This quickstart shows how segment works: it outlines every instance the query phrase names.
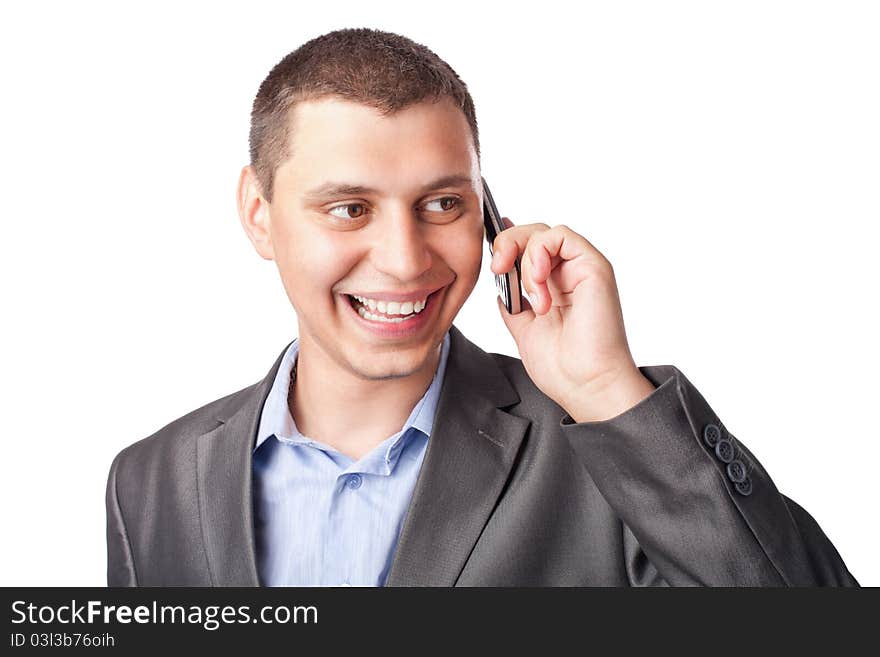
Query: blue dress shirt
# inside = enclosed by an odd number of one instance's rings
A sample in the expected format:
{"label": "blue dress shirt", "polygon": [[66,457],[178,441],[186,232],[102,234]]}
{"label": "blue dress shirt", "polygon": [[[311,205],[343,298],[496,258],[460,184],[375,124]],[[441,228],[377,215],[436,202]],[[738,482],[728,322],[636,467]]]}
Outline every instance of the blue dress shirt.
{"label": "blue dress shirt", "polygon": [[429,388],[411,412],[402,429],[356,461],[333,448],[304,436],[298,431],[287,404],[291,373],[298,351],[298,338],[286,351],[262,411],[253,457],[253,482],[257,567],[262,586],[381,586],[385,583],[431,432],[448,357],[450,338],[448,330],[443,340],[439,364]]}

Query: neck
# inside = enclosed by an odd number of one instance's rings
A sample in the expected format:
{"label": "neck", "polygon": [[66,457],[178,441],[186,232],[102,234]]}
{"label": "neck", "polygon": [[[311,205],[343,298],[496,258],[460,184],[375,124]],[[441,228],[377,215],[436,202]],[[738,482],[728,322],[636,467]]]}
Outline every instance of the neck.
{"label": "neck", "polygon": [[313,341],[299,339],[296,369],[296,378],[288,397],[290,411],[300,433],[312,439],[330,446],[353,459],[357,460],[401,429],[418,401],[424,396],[433,379],[439,365],[442,343],[434,349],[424,365],[410,375],[385,379],[367,378],[336,362]]}

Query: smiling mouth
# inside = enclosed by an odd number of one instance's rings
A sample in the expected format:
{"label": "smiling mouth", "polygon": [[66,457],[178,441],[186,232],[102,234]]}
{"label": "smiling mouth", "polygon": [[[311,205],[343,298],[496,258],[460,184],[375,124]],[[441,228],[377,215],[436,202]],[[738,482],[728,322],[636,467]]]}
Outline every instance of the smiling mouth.
{"label": "smiling mouth", "polygon": [[379,301],[362,297],[345,294],[350,304],[361,317],[368,320],[389,323],[399,323],[422,314],[437,294],[445,288],[445,286],[430,294],[426,297],[424,304],[420,301],[403,303]]}

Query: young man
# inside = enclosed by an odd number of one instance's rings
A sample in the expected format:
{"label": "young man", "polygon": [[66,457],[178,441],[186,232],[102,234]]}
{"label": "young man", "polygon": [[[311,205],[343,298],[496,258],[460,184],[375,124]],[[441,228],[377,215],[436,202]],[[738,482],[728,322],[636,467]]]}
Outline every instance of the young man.
{"label": "young man", "polygon": [[238,195],[241,223],[259,256],[275,262],[298,319],[298,338],[285,347],[262,381],[191,412],[122,451],[112,463],[107,490],[108,583],[117,585],[858,585],[833,546],[807,511],[780,493],[752,452],[730,434],[695,387],[673,366],[637,367],[629,350],[612,266],[587,240],[564,225],[511,225],[494,241],[493,273],[509,271],[518,255],[529,303],[515,316],[498,307],[522,359],[486,353],[463,336],[452,323],[476,284],[483,251],[482,194],[477,126],[472,98],[454,71],[430,50],[403,37],[372,29],[339,30],[310,41],[280,61],[260,87],[251,117],[251,163],[242,170]]}

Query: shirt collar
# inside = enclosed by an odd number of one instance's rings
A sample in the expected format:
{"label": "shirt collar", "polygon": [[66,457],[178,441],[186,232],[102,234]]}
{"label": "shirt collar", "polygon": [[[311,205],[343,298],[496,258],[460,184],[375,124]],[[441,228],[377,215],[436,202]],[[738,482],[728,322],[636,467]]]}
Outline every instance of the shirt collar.
{"label": "shirt collar", "polygon": [[[288,395],[292,370],[298,354],[298,338],[293,341],[285,352],[276,374],[273,384],[262,410],[254,452],[270,437],[274,435],[281,441],[315,445],[319,444],[300,434],[288,408]],[[395,440],[388,439],[383,460],[387,463],[396,459],[402,445],[402,439],[410,433],[409,428],[417,429],[429,438],[431,432],[448,359],[450,344],[450,335],[448,330],[442,340],[441,355],[437,370],[427,391],[414,407]]]}

